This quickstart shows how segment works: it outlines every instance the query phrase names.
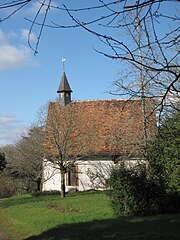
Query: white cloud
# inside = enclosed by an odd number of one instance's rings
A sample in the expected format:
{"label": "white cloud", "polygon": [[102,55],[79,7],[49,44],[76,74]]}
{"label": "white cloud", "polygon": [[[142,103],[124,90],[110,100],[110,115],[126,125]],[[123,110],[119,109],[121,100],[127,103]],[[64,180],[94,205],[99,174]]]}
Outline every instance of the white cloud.
{"label": "white cloud", "polygon": [[32,65],[36,62],[33,59],[32,55],[32,51],[27,46],[23,45],[18,45],[12,44],[10,43],[10,39],[16,37],[16,40],[18,40],[18,36],[17,34],[12,32],[6,33],[1,30],[0,31],[0,68],[1,70],[14,69],[23,67],[27,65]]}
{"label": "white cloud", "polygon": [[31,33],[30,36],[29,35],[29,30],[27,29],[21,29],[21,35],[22,39],[26,40],[27,41],[29,36],[30,38],[30,40],[29,38],[30,42],[36,42],[37,40],[37,35],[36,37],[35,33]]}
{"label": "white cloud", "polygon": [[28,65],[32,62],[30,50],[27,47],[23,46],[18,47],[11,45],[7,44],[5,45],[1,45],[0,48],[0,69],[13,69],[22,67]]}
{"label": "white cloud", "polygon": [[15,116],[11,115],[0,115],[0,128],[2,124],[3,125],[6,125],[11,123],[15,121],[16,121],[16,120]]}
{"label": "white cloud", "polygon": [[12,115],[0,115],[0,145],[12,143],[14,139],[15,139],[19,136],[24,132],[25,128],[22,121],[17,118],[16,116]]}

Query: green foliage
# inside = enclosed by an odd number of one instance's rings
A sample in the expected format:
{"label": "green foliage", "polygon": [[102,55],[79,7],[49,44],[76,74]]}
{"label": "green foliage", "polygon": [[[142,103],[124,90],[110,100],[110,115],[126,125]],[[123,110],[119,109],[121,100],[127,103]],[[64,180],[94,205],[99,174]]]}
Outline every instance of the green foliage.
{"label": "green foliage", "polygon": [[166,117],[162,124],[159,126],[156,138],[150,145],[149,148],[149,160],[151,169],[153,173],[162,177],[166,180],[168,189],[166,189],[170,192],[174,192],[179,191],[180,193],[180,111],[175,111],[177,112],[174,112],[170,115]]}
{"label": "green foliage", "polygon": [[108,184],[110,188],[109,193],[111,203],[114,210],[116,214],[133,215],[151,215],[161,213],[165,211],[166,207],[166,193],[165,186],[162,180],[155,180],[149,177],[145,168],[139,169],[137,171],[133,169],[128,169],[124,166],[120,166],[117,168],[113,168],[110,179],[108,180]]}

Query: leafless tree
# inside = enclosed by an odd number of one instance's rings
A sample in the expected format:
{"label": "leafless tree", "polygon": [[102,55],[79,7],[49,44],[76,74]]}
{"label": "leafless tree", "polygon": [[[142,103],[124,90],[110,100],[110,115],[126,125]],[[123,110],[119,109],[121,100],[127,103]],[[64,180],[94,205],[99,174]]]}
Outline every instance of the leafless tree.
{"label": "leafless tree", "polygon": [[44,133],[44,129],[38,126],[34,126],[30,128],[30,129],[27,136],[23,136],[22,139],[15,144],[16,149],[19,155],[20,161],[20,166],[24,165],[24,173],[27,173],[30,177],[35,183],[37,187],[36,188],[37,192],[42,190],[42,162],[44,153],[43,149]]}
{"label": "leafless tree", "polygon": [[[27,135],[22,136],[20,140],[15,143],[16,155],[17,160],[15,165],[14,167],[14,171],[18,174],[22,175],[22,179],[24,175],[28,182],[34,182],[36,185],[36,190],[41,192],[42,188],[42,162],[44,153],[43,152],[44,129],[40,127],[36,126],[32,126],[29,131]],[[28,183],[27,181],[27,185],[28,187]]]}
{"label": "leafless tree", "polygon": [[47,118],[48,112],[48,108],[50,101],[47,101],[47,103],[43,104],[39,109],[36,115],[36,119],[35,121],[37,125],[38,126],[42,128],[45,128]]}
{"label": "leafless tree", "polygon": [[16,191],[20,193],[25,192],[29,193],[33,191],[41,191],[42,185],[42,168],[43,152],[43,148],[44,130],[38,126],[32,125],[26,134],[22,135],[22,137],[16,140],[13,145],[8,145],[3,147],[3,151],[5,152],[7,160],[7,168],[5,174],[8,177],[13,181],[18,183],[16,187]]}
{"label": "leafless tree", "polygon": [[52,175],[52,169],[58,172],[61,176],[61,197],[65,197],[65,174],[73,168],[78,160],[79,160],[88,153],[88,142],[90,143],[91,139],[90,134],[83,135],[81,130],[82,128],[82,120],[81,111],[73,103],[68,105],[65,107],[60,106],[59,102],[53,102],[55,103],[50,103],[49,108],[46,129],[46,134],[44,146],[45,151],[45,155],[44,166],[46,171],[50,165],[51,167],[50,171]]}

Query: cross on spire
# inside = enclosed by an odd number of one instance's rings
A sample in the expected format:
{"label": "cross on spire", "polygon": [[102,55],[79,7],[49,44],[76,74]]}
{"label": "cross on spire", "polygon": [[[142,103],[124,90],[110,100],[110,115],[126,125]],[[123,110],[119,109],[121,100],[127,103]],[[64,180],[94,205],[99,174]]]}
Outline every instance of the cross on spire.
{"label": "cross on spire", "polygon": [[66,59],[64,58],[62,58],[62,62],[63,72],[65,71],[65,63]]}

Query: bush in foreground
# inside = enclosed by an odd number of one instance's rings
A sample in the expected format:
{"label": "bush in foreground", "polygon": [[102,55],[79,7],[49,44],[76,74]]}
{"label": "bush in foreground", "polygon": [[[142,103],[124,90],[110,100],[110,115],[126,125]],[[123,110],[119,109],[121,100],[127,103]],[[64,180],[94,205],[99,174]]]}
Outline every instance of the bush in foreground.
{"label": "bush in foreground", "polygon": [[109,190],[108,192],[112,206],[116,214],[133,215],[137,215],[141,216],[146,215],[153,215],[161,213],[169,212],[173,212],[180,209],[179,202],[180,198],[178,194],[170,194],[166,192],[166,186],[162,179],[155,179],[149,176],[146,170],[142,169],[137,171],[121,166],[112,170],[110,178],[108,181]]}

